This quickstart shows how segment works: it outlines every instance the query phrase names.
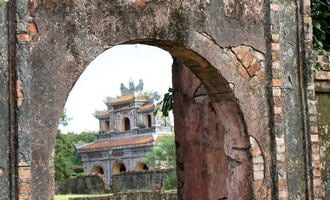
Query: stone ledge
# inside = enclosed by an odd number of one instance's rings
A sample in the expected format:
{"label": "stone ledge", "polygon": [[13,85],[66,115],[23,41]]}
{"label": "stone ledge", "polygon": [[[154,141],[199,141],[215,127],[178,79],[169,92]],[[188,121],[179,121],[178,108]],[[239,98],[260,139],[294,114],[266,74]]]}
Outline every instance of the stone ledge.
{"label": "stone ledge", "polygon": [[140,192],[133,192],[121,193],[117,193],[112,195],[100,197],[89,197],[73,198],[69,198],[69,200],[176,200],[178,199],[176,191],[165,192],[147,191],[142,191]]}
{"label": "stone ledge", "polygon": [[318,81],[316,82],[315,83],[315,91],[317,92],[321,92],[330,93],[330,81]]}
{"label": "stone ledge", "polygon": [[318,80],[326,81],[330,81],[330,71],[326,71],[320,70],[322,71],[316,71],[315,74],[315,79]]}

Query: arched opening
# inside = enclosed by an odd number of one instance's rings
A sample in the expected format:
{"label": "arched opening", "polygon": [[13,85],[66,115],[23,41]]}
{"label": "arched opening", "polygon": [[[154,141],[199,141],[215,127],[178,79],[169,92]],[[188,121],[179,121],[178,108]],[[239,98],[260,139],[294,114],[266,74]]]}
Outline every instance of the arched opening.
{"label": "arched opening", "polygon": [[105,129],[107,133],[110,129],[110,124],[109,120],[106,120],[105,123]]}
{"label": "arched opening", "polygon": [[125,117],[123,121],[124,127],[124,131],[132,130],[131,129],[130,119],[126,117]]}
{"label": "arched opening", "polygon": [[[173,74],[173,90],[178,92],[173,94],[175,99],[174,114],[176,138],[176,142],[180,147],[177,154],[179,163],[185,163],[186,167],[178,169],[178,180],[184,182],[183,188],[178,188],[179,192],[185,191],[195,187],[196,180],[199,180],[199,189],[185,194],[181,193],[183,199],[190,199],[197,196],[201,198],[216,199],[222,198],[235,199],[244,193],[244,198],[249,198],[250,192],[253,193],[253,188],[252,184],[253,178],[251,157],[248,151],[242,151],[239,149],[248,149],[250,145],[241,111],[231,90],[227,81],[204,59],[197,54],[188,50],[181,49],[179,52],[174,49],[171,53],[174,55],[172,68]],[[131,130],[131,126],[135,124],[134,120],[129,120],[133,115],[129,112],[120,114],[117,119],[122,131],[126,131]],[[126,171],[127,167],[123,162],[119,161],[112,166],[112,174],[116,175]],[[120,99],[121,103],[117,103],[113,109],[123,109],[124,104],[121,102],[130,102],[126,95],[124,99]],[[135,168],[136,171],[145,171],[149,167],[140,162]],[[152,121],[151,115],[145,115],[145,122],[147,127],[151,127]],[[211,194],[206,194],[210,187],[214,189]],[[199,173],[206,170],[207,174]]]}
{"label": "arched opening", "polygon": [[101,124],[101,133],[108,133],[110,130],[110,124],[109,120],[105,120],[100,122]]}
{"label": "arched opening", "polygon": [[146,127],[148,128],[151,128],[152,126],[152,119],[150,114],[149,113],[146,117],[146,125],[147,123]]}
{"label": "arched opening", "polygon": [[92,169],[92,170],[91,174],[94,175],[104,175],[104,171],[102,167],[100,166],[94,166]]}
{"label": "arched opening", "polygon": [[[180,197],[184,199],[190,199],[193,197],[199,197],[202,199],[216,199],[223,198],[234,199],[243,193],[247,199],[252,189],[252,171],[250,155],[248,151],[241,151],[241,149],[248,149],[250,145],[241,111],[231,90],[228,83],[210,63],[196,53],[185,49],[176,50],[174,47],[171,52],[173,56],[173,90],[178,92],[174,93],[175,104],[174,111],[176,138],[177,143],[180,147],[177,154],[178,166],[178,180],[186,183],[180,188],[178,188]],[[131,130],[131,123],[129,118],[116,118],[122,130],[126,131]],[[126,166],[121,162],[116,162],[112,168],[113,174],[119,174],[126,171]],[[196,187],[195,180],[199,180],[199,189],[194,190],[187,193],[183,192]],[[151,116],[147,116],[147,126],[152,125]],[[148,166],[140,166],[138,170],[145,170]],[[207,193],[211,187],[213,193]],[[126,112],[124,116],[129,116]]]}
{"label": "arched opening", "polygon": [[148,171],[149,169],[149,168],[146,163],[142,162],[139,162],[136,164],[135,171],[141,172],[142,171]]}
{"label": "arched opening", "polygon": [[112,168],[112,174],[115,175],[125,172],[126,172],[126,166],[122,163],[124,162],[119,161],[115,162],[115,163]]}

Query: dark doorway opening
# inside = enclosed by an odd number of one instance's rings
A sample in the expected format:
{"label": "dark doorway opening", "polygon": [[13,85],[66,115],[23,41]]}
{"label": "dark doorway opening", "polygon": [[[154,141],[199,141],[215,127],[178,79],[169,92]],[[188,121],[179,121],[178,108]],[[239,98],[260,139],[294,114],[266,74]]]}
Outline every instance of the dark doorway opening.
{"label": "dark doorway opening", "polygon": [[130,122],[129,118],[125,117],[127,118],[124,118],[124,131],[127,131],[131,129],[130,126]]}
{"label": "dark doorway opening", "polygon": [[147,128],[150,128],[152,126],[152,122],[151,115],[147,115]]}

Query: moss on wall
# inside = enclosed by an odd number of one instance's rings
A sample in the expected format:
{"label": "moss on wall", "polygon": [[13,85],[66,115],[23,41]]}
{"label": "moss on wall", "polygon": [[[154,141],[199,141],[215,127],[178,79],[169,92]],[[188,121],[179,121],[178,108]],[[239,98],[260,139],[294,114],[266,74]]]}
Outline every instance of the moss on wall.
{"label": "moss on wall", "polygon": [[318,122],[320,141],[320,148],[321,162],[322,166],[321,171],[322,180],[324,184],[325,188],[325,196],[329,198],[330,198],[330,144],[330,93],[318,93],[317,95],[318,107]]}

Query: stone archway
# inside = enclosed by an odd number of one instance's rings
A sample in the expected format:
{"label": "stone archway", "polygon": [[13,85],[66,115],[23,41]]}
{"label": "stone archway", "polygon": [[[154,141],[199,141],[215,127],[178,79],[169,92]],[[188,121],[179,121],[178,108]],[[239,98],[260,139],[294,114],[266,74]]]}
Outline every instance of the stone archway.
{"label": "stone archway", "polygon": [[[240,107],[237,103],[237,98],[235,92],[229,83],[221,73],[221,66],[214,67],[210,62],[194,51],[167,41],[151,40],[135,40],[134,42],[146,43],[160,47],[166,50],[170,49],[170,53],[174,56],[173,72],[173,76],[175,100],[175,123],[178,158],[178,180],[180,184],[178,191],[180,199],[189,199],[193,198],[210,199],[219,199],[223,198],[234,199],[251,199],[253,194],[253,183],[252,163],[249,154],[249,143],[245,121]],[[236,73],[236,80],[238,71],[237,65],[238,61],[222,60],[223,64],[230,67],[231,70]],[[117,165],[113,165],[113,174],[117,174],[127,170],[123,163]],[[249,79],[245,80],[241,77],[237,79],[249,84]],[[126,131],[128,122],[126,120],[124,124]],[[229,52],[225,54],[233,56],[233,53]],[[202,35],[197,35],[197,37],[206,38]],[[205,116],[211,120],[205,120]],[[200,184],[196,185],[196,181]]]}
{"label": "stone archway", "polygon": [[[179,195],[181,199],[201,198],[206,199],[219,199],[223,198],[234,199],[251,199],[253,195],[253,175],[252,158],[249,152],[250,146],[247,129],[242,111],[239,104],[237,104],[237,97],[233,88],[221,73],[208,61],[197,53],[184,47],[179,47],[167,41],[152,40],[135,40],[134,42],[146,43],[150,45],[158,46],[167,50],[172,47],[170,52],[173,56],[173,85],[175,100],[175,104],[174,108],[176,139],[178,156],[178,165]],[[113,166],[113,174],[118,174],[126,170],[126,166],[121,162],[116,162]],[[229,61],[226,67],[231,66],[230,70],[237,73],[237,60],[223,60],[223,62]],[[243,80],[249,85],[249,80],[244,80],[242,75],[239,80]],[[127,118],[123,118],[123,125],[127,124]],[[233,52],[228,52],[224,55],[233,55]],[[197,35],[201,39],[205,37],[202,35]],[[193,187],[199,188],[191,191]],[[260,58],[257,62],[263,62]],[[127,43],[133,43],[133,41],[128,41]],[[195,186],[197,180],[199,185]],[[164,43],[168,44],[164,48]],[[251,49],[251,55],[254,56]]]}
{"label": "stone archway", "polygon": [[[174,92],[176,100],[176,129],[183,129],[176,135],[178,158],[178,171],[179,185],[178,192],[181,199],[194,199],[235,198],[238,194],[246,195],[252,188],[250,178],[251,164],[248,152],[249,145],[248,134],[253,136],[260,144],[260,149],[265,152],[265,184],[267,188],[266,197],[270,197],[272,187],[271,162],[272,158],[269,131],[269,106],[267,97],[265,59],[267,42],[264,31],[265,27],[262,20],[264,7],[263,2],[256,7],[259,12],[255,15],[244,11],[244,20],[239,14],[230,12],[231,5],[224,5],[216,1],[196,3],[181,1],[104,1],[98,0],[93,2],[79,1],[29,1],[29,5],[23,8],[30,17],[19,19],[21,26],[28,25],[25,30],[18,29],[18,42],[17,53],[24,54],[18,64],[17,90],[19,94],[17,109],[21,111],[17,117],[17,132],[20,136],[18,149],[20,153],[18,170],[26,170],[30,172],[30,179],[23,176],[20,184],[30,185],[30,191],[21,191],[23,195],[35,198],[46,193],[46,200],[53,195],[52,160],[58,117],[64,105],[65,100],[75,82],[86,67],[96,56],[106,49],[119,44],[128,43],[140,43],[154,45],[169,51],[173,56],[175,61],[173,68]],[[256,6],[247,4],[242,11],[250,8],[255,11]],[[248,177],[248,181],[242,181],[243,176]],[[196,181],[201,185],[192,185]],[[238,171],[245,172],[239,176]]]}
{"label": "stone archway", "polygon": [[[270,199],[297,197],[304,199],[322,192],[317,177],[318,168],[317,151],[318,138],[316,130],[309,128],[310,122],[306,114],[314,114],[312,99],[313,88],[309,79],[311,67],[306,63],[308,46],[304,41],[311,41],[303,31],[309,27],[309,5],[304,1],[277,2],[251,1],[234,2],[224,1],[145,1],[141,0],[87,1],[32,1],[21,2],[10,0],[7,7],[0,5],[1,26],[0,34],[5,41],[0,43],[1,59],[0,82],[5,87],[0,88],[0,111],[1,115],[0,124],[4,132],[1,136],[0,156],[0,181],[0,194],[10,199],[25,198],[37,199],[41,196],[50,200],[54,193],[53,166],[52,162],[58,118],[68,95],[75,82],[90,62],[105,49],[124,43],[140,43],[154,45],[169,51],[175,59],[173,76],[176,102],[176,130],[186,130],[176,135],[178,158],[179,198],[184,199],[198,199],[235,198],[242,189],[245,195],[250,189],[250,181],[242,181],[243,175],[250,177],[251,168],[248,156],[248,135],[252,136],[259,145],[265,162],[263,186],[259,196]],[[218,163],[224,171],[218,171]],[[237,171],[244,172],[241,177]],[[289,165],[293,161],[298,165]],[[197,187],[193,182],[201,183]],[[306,70],[309,75],[302,75]],[[289,113],[296,113],[295,118]],[[219,185],[226,185],[219,190]],[[314,146],[311,151],[311,140]]]}

